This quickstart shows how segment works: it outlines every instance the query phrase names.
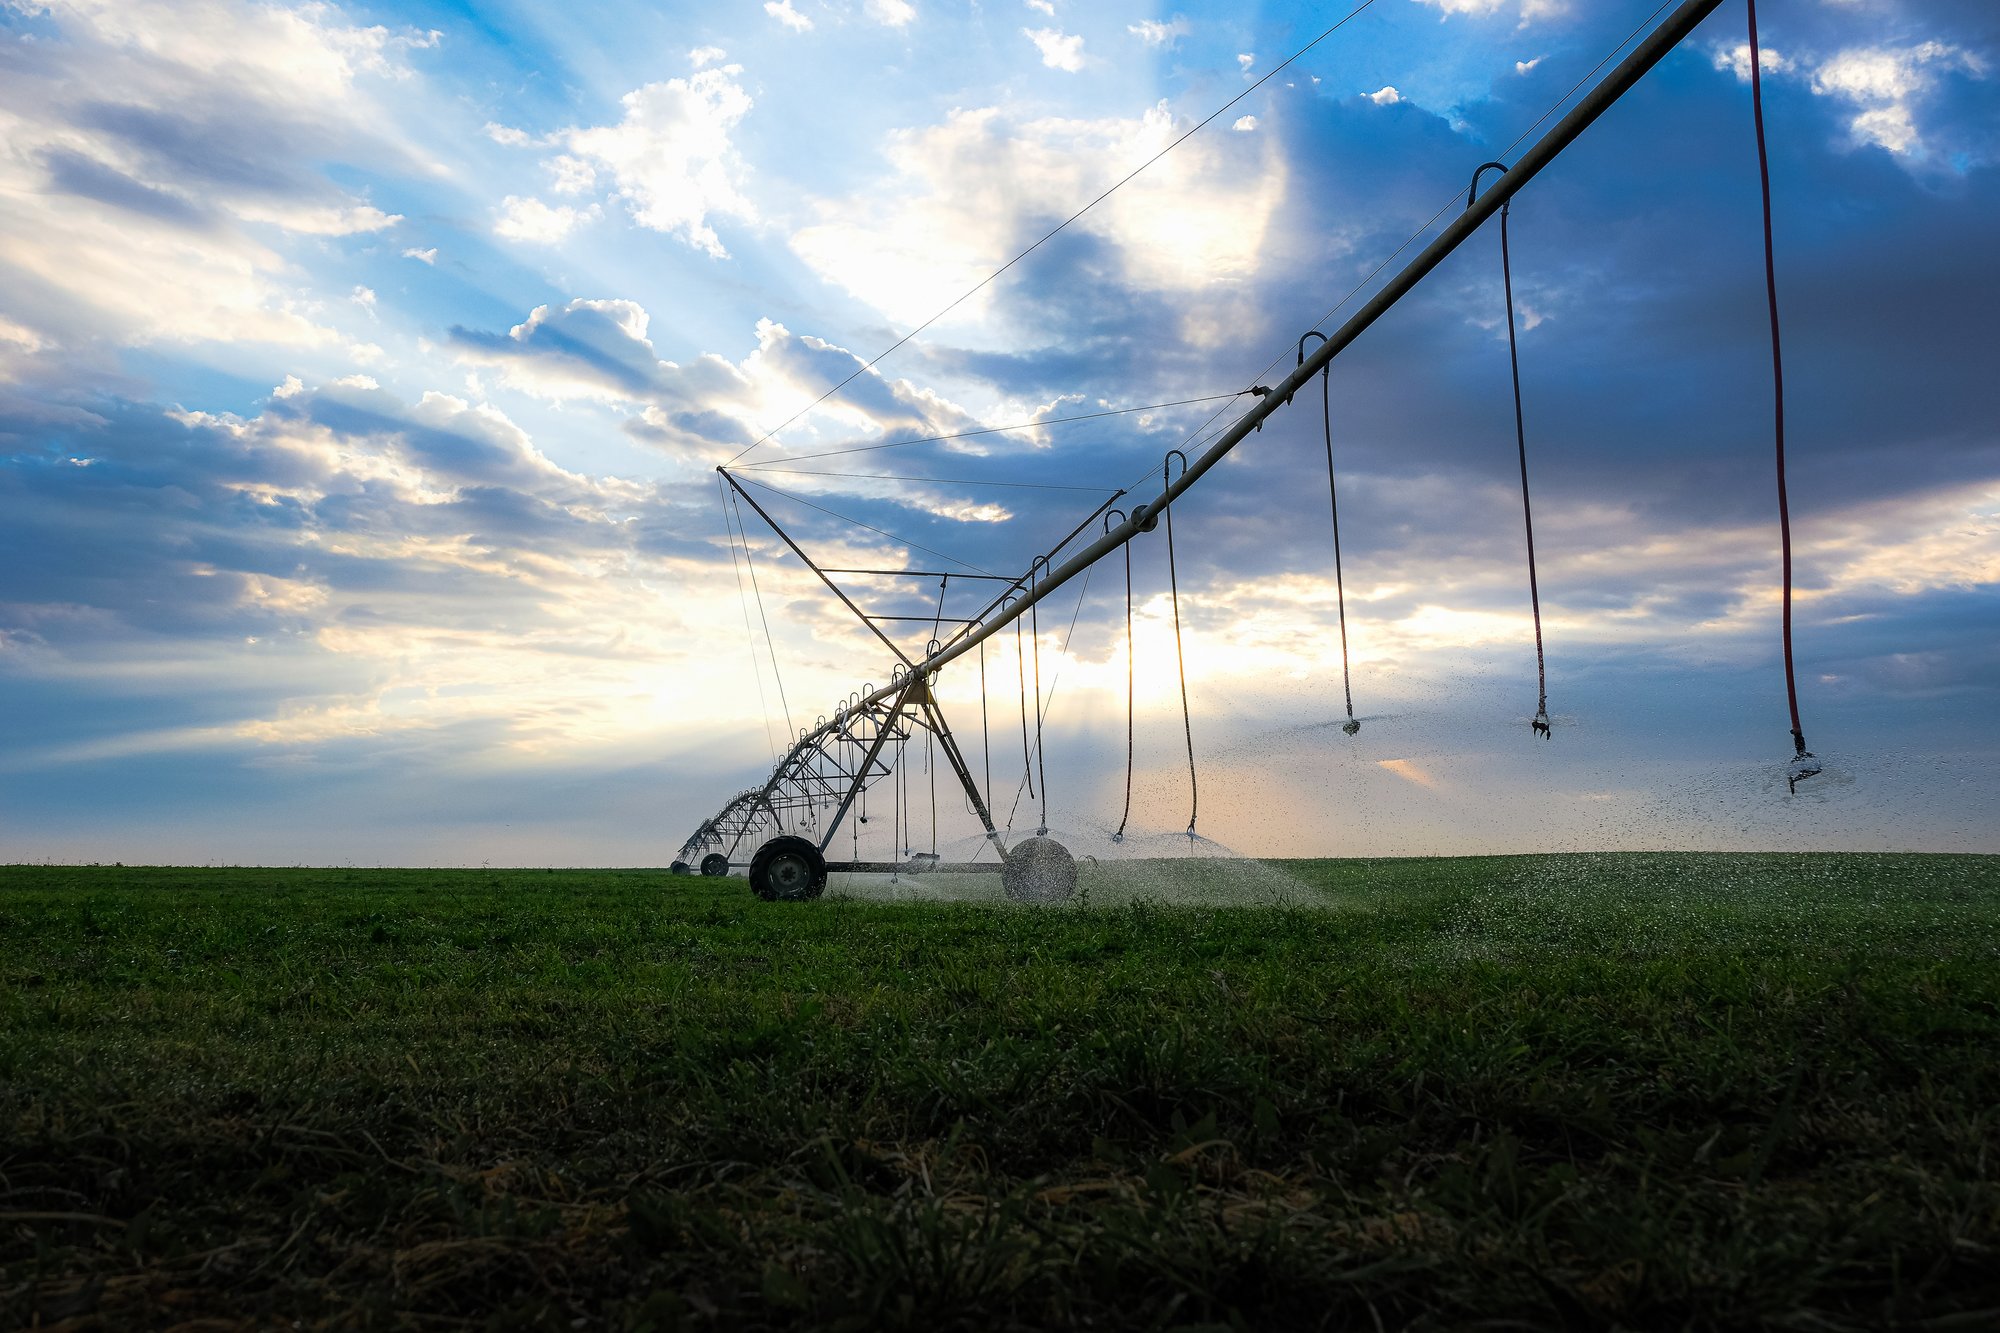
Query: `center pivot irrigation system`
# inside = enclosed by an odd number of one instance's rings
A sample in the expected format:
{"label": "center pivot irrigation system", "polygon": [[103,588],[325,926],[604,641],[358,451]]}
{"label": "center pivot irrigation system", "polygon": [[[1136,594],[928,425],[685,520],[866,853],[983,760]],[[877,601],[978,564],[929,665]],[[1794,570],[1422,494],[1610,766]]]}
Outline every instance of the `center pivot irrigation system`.
{"label": "center pivot irrigation system", "polygon": [[[779,525],[727,466],[716,471],[896,658],[889,685],[864,687],[798,737],[762,785],[744,789],[688,837],[673,865],[676,872],[720,876],[746,864],[753,891],[769,901],[819,897],[831,872],[998,872],[1011,899],[1050,904],[1072,896],[1078,871],[1071,852],[1047,834],[1045,780],[1043,826],[1010,847],[982,788],[940,707],[934,688],[941,671],[1026,617],[1032,622],[1041,601],[1115,552],[1165,523],[1171,562],[1172,505],[1267,419],[1328,370],[1333,360],[1498,212],[1502,220],[1503,265],[1509,201],[1719,7],[1723,0],[1686,0],[1546,134],[1512,164],[1486,163],[1476,172],[1465,211],[1331,335],[1313,331],[1300,339],[1296,367],[1277,384],[1246,390],[1255,402],[1198,456],[1169,453],[1160,493],[1126,513],[1112,507],[1126,492],[1116,493],[1018,577],[911,570],[823,569]],[[867,821],[866,794],[876,783],[897,778],[903,749],[919,732],[956,778],[998,861],[943,862],[934,851],[887,862],[865,861],[858,859],[829,863],[826,853],[846,820]],[[877,623],[906,617],[869,616],[834,581],[835,574],[981,580],[1000,586],[990,603],[912,659]],[[1804,742],[1792,678],[1790,523],[1785,503],[1782,376],[1754,0],[1749,0],[1752,90],[1765,210],[1765,239],[1777,405],[1776,428],[1784,587],[1784,654],[1795,753],[1786,774],[1791,786],[1821,771]],[[1538,664],[1542,654],[1539,590],[1535,583],[1526,449],[1515,369],[1515,402]],[[1035,742],[1028,743],[1024,678],[1023,749],[1031,796],[1045,702],[1036,665]],[[1543,671],[1533,734],[1550,736]],[[1514,353],[1511,267],[1505,269],[1511,357]],[[1101,535],[1057,562],[1094,525]],[[1349,689],[1344,732],[1358,732]],[[1500,174],[1482,195],[1479,181],[1496,168]],[[938,617],[921,617],[943,632],[942,595]],[[1339,558],[1335,495],[1335,565]],[[897,795],[898,819],[908,801]],[[1345,661],[1344,591],[1341,615]]]}

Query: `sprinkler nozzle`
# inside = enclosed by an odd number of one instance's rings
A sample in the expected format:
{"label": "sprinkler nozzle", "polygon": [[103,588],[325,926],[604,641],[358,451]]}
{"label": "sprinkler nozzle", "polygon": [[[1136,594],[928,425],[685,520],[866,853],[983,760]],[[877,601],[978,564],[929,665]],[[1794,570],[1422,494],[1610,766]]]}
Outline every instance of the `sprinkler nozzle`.
{"label": "sprinkler nozzle", "polygon": [[1534,734],[1542,739],[1547,740],[1552,738],[1552,730],[1550,721],[1545,708],[1539,711],[1531,723],[1531,728]]}
{"label": "sprinkler nozzle", "polygon": [[1350,718],[1342,727],[1342,731],[1350,737],[1358,734],[1361,728],[1361,724],[1359,720]]}
{"label": "sprinkler nozzle", "polygon": [[1795,793],[1798,783],[1823,773],[1823,766],[1812,753],[1800,751],[1788,765],[1786,774],[1789,791]]}

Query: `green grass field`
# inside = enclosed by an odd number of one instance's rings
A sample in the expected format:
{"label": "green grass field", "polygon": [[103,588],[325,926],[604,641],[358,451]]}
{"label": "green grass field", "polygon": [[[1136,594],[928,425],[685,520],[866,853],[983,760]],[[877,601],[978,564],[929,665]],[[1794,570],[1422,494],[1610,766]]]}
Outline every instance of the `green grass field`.
{"label": "green grass field", "polygon": [[1647,855],[1291,863],[1314,908],[1124,906],[1051,910],[959,903],[762,905],[739,880],[669,879],[657,873],[10,868],[0,871],[0,1327],[1045,1328],[2000,1328],[2000,857]]}

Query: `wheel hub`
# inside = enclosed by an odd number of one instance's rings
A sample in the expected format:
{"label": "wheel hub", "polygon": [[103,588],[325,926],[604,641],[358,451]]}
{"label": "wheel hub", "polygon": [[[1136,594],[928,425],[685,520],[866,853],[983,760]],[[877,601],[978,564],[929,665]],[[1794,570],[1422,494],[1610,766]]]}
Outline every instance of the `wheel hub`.
{"label": "wheel hub", "polygon": [[1016,844],[1007,854],[1002,870],[1003,887],[1008,896],[1016,901],[1041,904],[1057,903],[1068,900],[1075,892],[1078,874],[1074,858],[1059,842],[1044,836],[1034,836]]}

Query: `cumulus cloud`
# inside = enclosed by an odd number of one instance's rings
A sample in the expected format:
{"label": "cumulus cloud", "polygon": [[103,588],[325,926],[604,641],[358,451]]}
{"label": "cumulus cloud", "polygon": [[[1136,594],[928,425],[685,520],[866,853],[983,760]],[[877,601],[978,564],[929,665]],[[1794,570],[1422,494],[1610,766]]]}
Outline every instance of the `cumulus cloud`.
{"label": "cumulus cloud", "polygon": [[[644,701],[690,625],[729,609],[712,574],[728,558],[706,539],[691,539],[687,501],[668,489],[572,472],[550,463],[519,426],[495,410],[432,391],[410,402],[356,378],[311,388],[292,380],[254,415],[173,413],[115,403],[94,423],[41,432],[36,442],[0,453],[0,504],[24,517],[0,533],[0,669],[15,690],[50,682],[201,679],[205,689],[183,700],[164,748],[267,747],[298,751],[474,724],[496,749],[609,744],[654,714]],[[143,752],[147,737],[127,734],[114,753]],[[698,683],[706,667],[688,660],[683,680]]]}
{"label": "cumulus cloud", "polygon": [[1136,36],[1148,46],[1159,47],[1169,46],[1191,30],[1188,21],[1184,16],[1176,15],[1169,21],[1145,20],[1128,26],[1127,31]]}
{"label": "cumulus cloud", "polygon": [[794,7],[791,0],[767,0],[764,9],[765,13],[776,19],[784,26],[794,31],[810,31],[814,26],[812,20]]}
{"label": "cumulus cloud", "polygon": [[1848,126],[1856,142],[1873,145],[1905,157],[1924,157],[1927,147],[1916,117],[1920,105],[1936,88],[1943,74],[1958,73],[1982,79],[1988,71],[1985,59],[1962,47],[1937,40],[1899,48],[1884,46],[1845,49],[1817,65],[1810,84],[1815,94],[1842,99],[1858,107]]}
{"label": "cumulus cloud", "polygon": [[1520,24],[1524,26],[1536,20],[1560,16],[1567,13],[1569,8],[1568,0],[1417,0],[1440,10],[1441,23],[1455,14],[1481,18],[1517,11]]}
{"label": "cumulus cloud", "polygon": [[1404,100],[1402,94],[1392,86],[1386,86],[1374,92],[1364,95],[1368,100],[1378,106],[1385,106],[1398,104]]}
{"label": "cumulus cloud", "polygon": [[435,266],[438,251],[436,247],[416,248],[412,247],[402,250],[402,257],[420,262],[428,266]]}
{"label": "cumulus cloud", "polygon": [[886,26],[901,27],[908,25],[916,18],[917,11],[912,0],[865,0],[864,10],[868,17]]}
{"label": "cumulus cloud", "polygon": [[[891,134],[886,150],[893,174],[845,199],[816,201],[818,221],[793,233],[792,248],[815,270],[905,324],[920,322],[963,293],[1052,224],[1187,130],[1164,103],[1133,119],[1013,121],[997,108],[954,111],[939,125]],[[1110,266],[1122,282],[1150,290],[1217,293],[1255,267],[1265,232],[1287,190],[1284,161],[1260,136],[1194,137],[1126,185],[1069,229],[1107,243]],[[985,296],[960,309],[984,309]]]}
{"label": "cumulus cloud", "polygon": [[1078,72],[1084,67],[1083,38],[1077,35],[1069,35],[1056,28],[1025,29],[1021,31],[1035,45],[1045,66],[1067,72]]}
{"label": "cumulus cloud", "polygon": [[0,88],[0,124],[10,151],[0,155],[0,280],[10,292],[11,316],[56,336],[93,332],[139,340],[218,339],[297,344],[332,341],[336,333],[315,321],[286,264],[285,244],[293,237],[339,238],[381,232],[401,221],[333,182],[317,165],[326,160],[428,169],[375,93],[408,74],[407,54],[434,42],[434,35],[352,25],[330,4],[296,11],[217,0],[178,5],[77,0],[45,9],[58,39],[16,43]]}
{"label": "cumulus cloud", "polygon": [[[1815,95],[1847,104],[1850,109],[1846,124],[1851,144],[1881,148],[1912,166],[1922,166],[1938,156],[1920,119],[1941,100],[1946,79],[1955,76],[1983,81],[1989,73],[1989,61],[1977,52],[1954,42],[1933,39],[1915,42],[1843,47],[1829,56],[1760,48],[1760,62],[1765,77],[1804,79]],[[1741,42],[1716,48],[1711,55],[1716,68],[1731,72],[1740,83],[1750,81],[1749,44]],[[1957,153],[1956,169],[1990,156],[1990,144]],[[1949,112],[1938,118],[1949,125]]]}
{"label": "cumulus cloud", "polygon": [[503,334],[453,327],[449,344],[463,362],[496,368],[509,386],[556,401],[587,399],[640,408],[626,425],[630,435],[672,453],[715,461],[730,456],[825,391],[855,375],[842,393],[807,415],[786,439],[880,440],[895,432],[907,435],[964,429],[979,424],[970,413],[937,393],[867,368],[855,353],[812,335],[799,335],[773,320],[758,321],[755,347],[739,363],[708,353],[684,365],[660,357],[649,337],[651,317],[644,308],[628,300],[579,298],[560,306],[541,305]]}
{"label": "cumulus cloud", "polygon": [[566,206],[551,206],[536,198],[510,195],[503,199],[493,229],[495,233],[505,239],[538,244],[554,244],[566,238],[577,226],[598,216],[599,210],[596,204],[581,210]]}
{"label": "cumulus cloud", "polygon": [[[618,402],[644,401],[676,391],[680,368],[658,357],[648,337],[650,316],[642,306],[626,300],[575,299],[562,306],[538,305],[523,322],[498,335],[454,326],[450,333],[451,347],[467,362],[498,367],[514,386],[556,400],[588,396]],[[740,401],[740,384],[710,375],[698,392],[712,398],[719,390]]]}
{"label": "cumulus cloud", "polygon": [[[742,165],[729,135],[753,103],[739,82],[742,66],[704,63],[693,75],[644,85],[621,98],[622,117],[613,125],[567,128],[538,141],[567,149],[547,161],[559,191],[575,194],[594,188],[600,175],[610,178],[611,194],[640,226],[676,236],[695,249],[719,258],[727,252],[709,219],[724,216],[753,220],[756,211],[738,187]],[[541,241],[557,239],[591,214],[590,210],[551,209],[535,200],[510,197],[503,207],[503,235]],[[502,127],[501,141],[525,146],[536,141]]]}

